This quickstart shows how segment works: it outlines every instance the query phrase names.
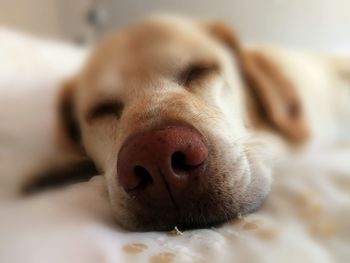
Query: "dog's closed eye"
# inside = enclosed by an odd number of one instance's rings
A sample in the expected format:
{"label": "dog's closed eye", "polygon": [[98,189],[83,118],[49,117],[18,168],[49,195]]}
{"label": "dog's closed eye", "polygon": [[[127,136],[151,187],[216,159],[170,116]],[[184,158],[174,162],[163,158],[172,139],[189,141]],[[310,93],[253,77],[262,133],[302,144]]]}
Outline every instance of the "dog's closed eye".
{"label": "dog's closed eye", "polygon": [[106,102],[102,102],[93,107],[92,108],[88,113],[86,117],[88,122],[107,117],[114,117],[118,119],[120,118],[123,110],[124,106],[121,102],[115,101],[108,101]]}
{"label": "dog's closed eye", "polygon": [[186,86],[190,86],[192,84],[196,81],[201,80],[210,75],[216,72],[218,72],[219,68],[218,64],[212,63],[206,63],[208,64],[203,63],[200,63],[196,64],[191,64],[180,76],[180,83]]}

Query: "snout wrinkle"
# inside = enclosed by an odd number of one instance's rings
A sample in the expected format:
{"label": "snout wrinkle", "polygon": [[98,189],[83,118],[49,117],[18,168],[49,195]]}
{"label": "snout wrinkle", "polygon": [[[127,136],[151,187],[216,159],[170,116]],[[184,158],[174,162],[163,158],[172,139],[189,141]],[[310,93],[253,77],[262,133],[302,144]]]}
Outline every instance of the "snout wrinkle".
{"label": "snout wrinkle", "polygon": [[180,211],[179,206],[177,204],[175,199],[168,182],[167,181],[164,174],[162,172],[160,168],[158,168],[158,171],[164,184],[166,188],[170,198],[175,210],[178,212]]}

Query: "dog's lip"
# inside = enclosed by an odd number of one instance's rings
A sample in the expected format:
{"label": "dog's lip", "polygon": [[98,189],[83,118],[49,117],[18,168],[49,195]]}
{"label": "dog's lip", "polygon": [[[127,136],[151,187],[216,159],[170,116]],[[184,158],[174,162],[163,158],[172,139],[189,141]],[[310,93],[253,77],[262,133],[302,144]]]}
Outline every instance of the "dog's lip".
{"label": "dog's lip", "polygon": [[237,217],[242,211],[228,209],[225,213],[218,211],[214,209],[207,210],[205,215],[199,213],[198,211],[194,212],[187,209],[183,210],[179,213],[179,211],[163,209],[156,216],[153,212],[155,211],[146,211],[143,209],[138,211],[134,214],[137,218],[137,223],[134,225],[126,225],[125,227],[130,230],[135,231],[168,231],[173,230],[175,226],[182,230],[191,230],[208,228],[218,226],[227,222]]}
{"label": "dog's lip", "polygon": [[149,231],[170,231],[174,230],[175,227],[179,229],[181,231],[188,231],[201,229],[205,229],[219,227],[224,224],[236,218],[239,214],[235,213],[228,217],[227,216],[214,219],[210,221],[184,222],[179,222],[167,224],[165,223],[161,223],[160,222],[158,226],[150,225],[145,225],[141,223],[139,227],[137,229],[133,228],[128,229],[134,231],[148,232]]}

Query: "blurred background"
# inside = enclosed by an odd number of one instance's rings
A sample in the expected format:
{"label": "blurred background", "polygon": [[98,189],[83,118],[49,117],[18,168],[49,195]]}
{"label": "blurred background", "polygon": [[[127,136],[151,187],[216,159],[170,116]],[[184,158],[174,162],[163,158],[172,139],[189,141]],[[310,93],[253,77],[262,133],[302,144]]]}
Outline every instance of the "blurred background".
{"label": "blurred background", "polygon": [[0,26],[9,28],[41,36],[57,39],[67,40],[81,43],[94,41],[107,30],[124,25],[141,17],[156,12],[165,12],[178,13],[191,16],[216,18],[225,21],[234,27],[240,34],[243,39],[250,42],[266,42],[288,47],[323,50],[330,50],[339,52],[350,51],[349,45],[350,41],[350,0],[344,0],[221,0],[214,1],[210,0],[131,0],[125,1],[117,0],[0,0]]}

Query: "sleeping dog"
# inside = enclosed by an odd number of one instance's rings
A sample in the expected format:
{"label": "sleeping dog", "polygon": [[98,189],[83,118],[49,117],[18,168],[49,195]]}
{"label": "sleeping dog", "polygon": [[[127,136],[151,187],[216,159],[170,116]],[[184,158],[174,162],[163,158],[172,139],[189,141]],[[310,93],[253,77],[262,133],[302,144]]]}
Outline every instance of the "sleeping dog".
{"label": "sleeping dog", "polygon": [[112,210],[116,220],[122,226],[131,230],[166,230],[176,226],[184,228],[204,227],[224,222],[241,214],[252,212],[260,206],[269,192],[271,184],[271,165],[266,158],[269,154],[269,147],[276,147],[280,142],[288,148],[303,145],[318,138],[329,137],[337,132],[339,120],[332,119],[333,115],[348,121],[350,100],[350,60],[324,56],[319,56],[264,47],[244,47],[229,27],[219,22],[204,21],[200,22],[176,17],[158,16],[130,26],[108,37],[97,46],[79,74],[64,83],[59,98],[59,119],[58,134],[60,146],[69,152],[88,157],[105,177]]}

